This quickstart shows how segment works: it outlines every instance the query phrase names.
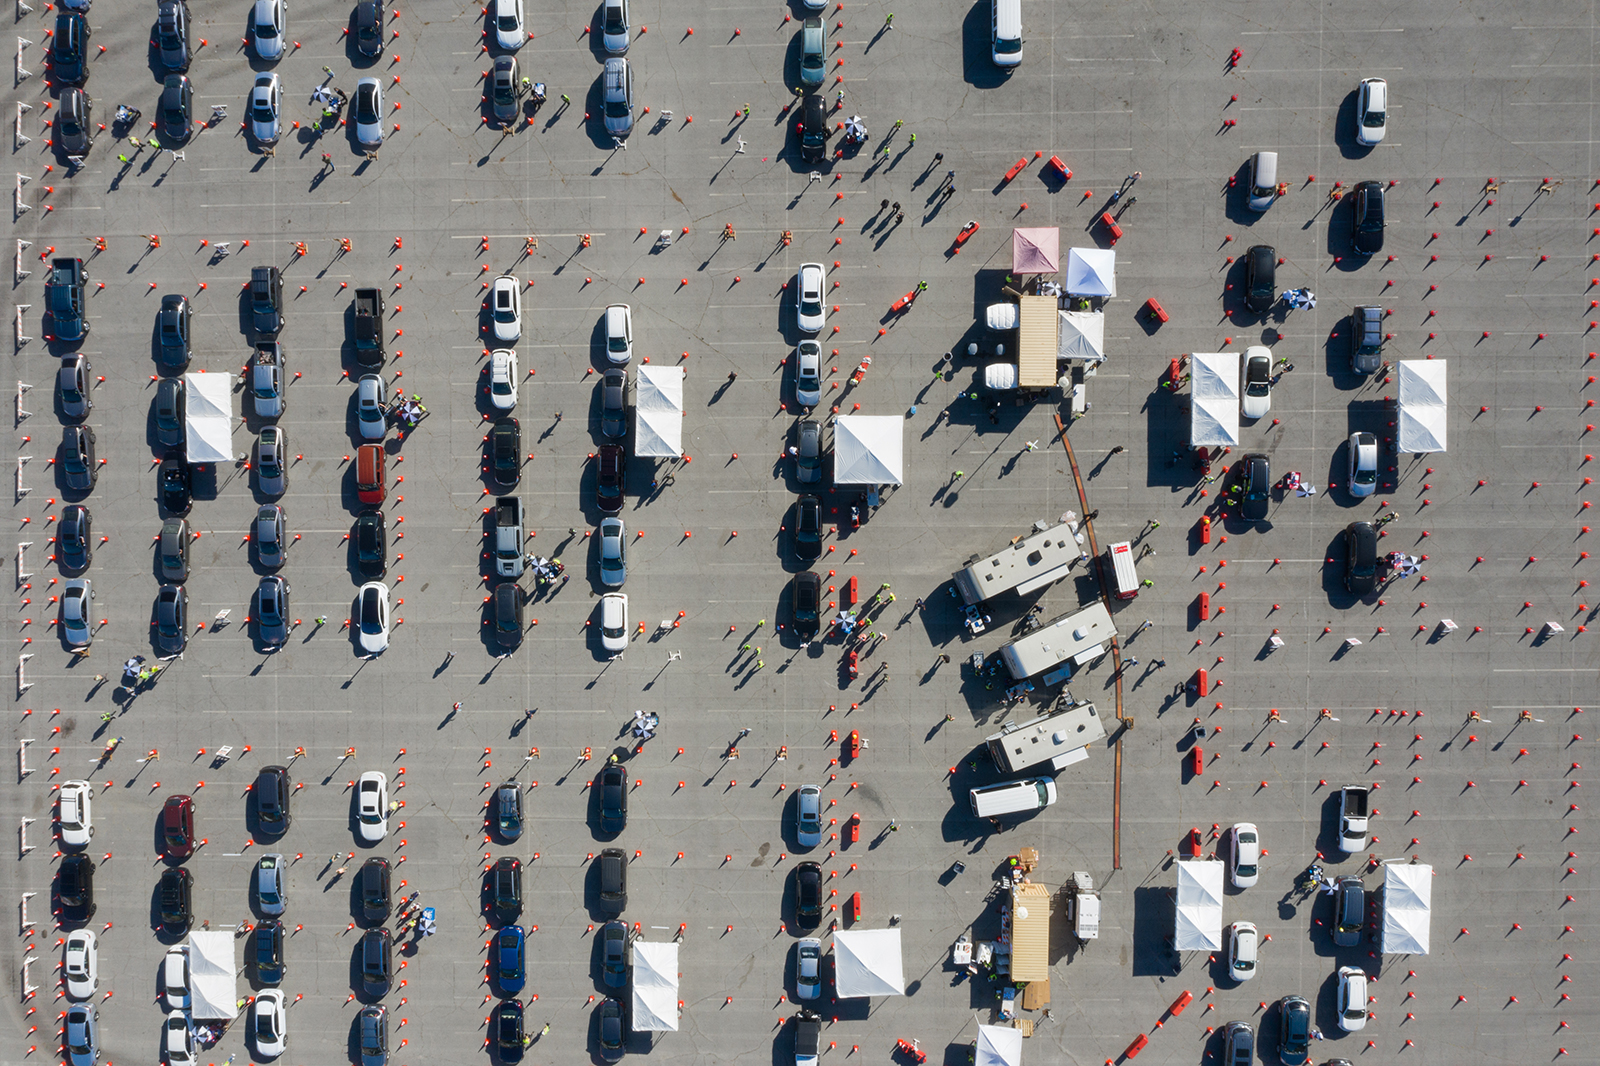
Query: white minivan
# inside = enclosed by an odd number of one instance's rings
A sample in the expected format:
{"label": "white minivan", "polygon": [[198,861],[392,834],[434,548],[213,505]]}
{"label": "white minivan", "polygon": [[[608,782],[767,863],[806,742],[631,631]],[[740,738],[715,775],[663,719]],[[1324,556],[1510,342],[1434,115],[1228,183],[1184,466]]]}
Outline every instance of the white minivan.
{"label": "white minivan", "polygon": [[992,59],[996,66],[1011,67],[1019,65],[1022,59],[1022,23],[1021,0],[992,0]]}
{"label": "white minivan", "polygon": [[1057,795],[1054,781],[1048,778],[1033,778],[1017,781],[1011,781],[970,789],[970,800],[973,816],[981,818],[989,818],[1001,815],[1030,812],[1041,809],[1055,802]]}

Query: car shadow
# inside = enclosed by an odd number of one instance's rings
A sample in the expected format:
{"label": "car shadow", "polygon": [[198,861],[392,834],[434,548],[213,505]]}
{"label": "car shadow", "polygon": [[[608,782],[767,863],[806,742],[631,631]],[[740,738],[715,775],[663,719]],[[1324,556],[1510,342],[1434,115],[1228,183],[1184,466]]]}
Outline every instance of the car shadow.
{"label": "car shadow", "polygon": [[1008,82],[1012,68],[1002,68],[993,64],[991,34],[991,0],[979,0],[968,9],[962,24],[963,80],[977,89],[996,88]]}

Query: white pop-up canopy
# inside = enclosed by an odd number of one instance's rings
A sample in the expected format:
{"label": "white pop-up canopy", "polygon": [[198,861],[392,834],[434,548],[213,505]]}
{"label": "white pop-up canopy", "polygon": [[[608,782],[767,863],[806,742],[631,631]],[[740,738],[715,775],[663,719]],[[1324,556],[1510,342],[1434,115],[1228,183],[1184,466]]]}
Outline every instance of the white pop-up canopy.
{"label": "white pop-up canopy", "polygon": [[1182,860],[1177,863],[1177,880],[1175,934],[1175,949],[1179,951],[1217,951],[1222,947],[1221,926],[1223,890],[1223,863],[1215,860]]}
{"label": "white pop-up canopy", "polygon": [[678,457],[682,455],[682,430],[684,417],[683,394],[683,372],[681,368],[640,365],[638,369],[635,404],[636,416],[635,455],[651,457]]}
{"label": "white pop-up canopy", "polygon": [[840,998],[904,995],[900,929],[895,929],[837,931],[834,935],[835,974],[836,995]]}
{"label": "white pop-up canopy", "polygon": [[[191,1017],[196,1021],[232,1020],[237,1014],[234,950],[234,937],[232,932],[197,931],[190,934],[189,943],[191,1002]],[[224,375],[201,375],[220,378]]]}
{"label": "white pop-up canopy", "polygon": [[993,1026],[979,1024],[976,1048],[975,1066],[1021,1066],[1023,1039],[1023,1031],[1007,1026]]}
{"label": "white pop-up canopy", "polygon": [[1447,360],[1403,360],[1398,363],[1399,380],[1398,397],[1398,451],[1405,453],[1443,452],[1447,450]]}
{"label": "white pop-up canopy", "polygon": [[1112,297],[1116,296],[1115,271],[1115,251],[1107,249],[1073,247],[1069,249],[1065,281],[1065,291],[1070,295]]}
{"label": "white pop-up canopy", "polygon": [[1431,883],[1434,870],[1429,864],[1396,864],[1385,866],[1385,882],[1383,888],[1383,920],[1381,936],[1381,951],[1386,954],[1429,954],[1429,923],[1431,911]]}
{"label": "white pop-up canopy", "polygon": [[1191,444],[1195,446],[1231,446],[1239,444],[1239,352],[1191,353]]}
{"label": "white pop-up canopy", "polygon": [[1104,312],[1082,312],[1060,311],[1059,316],[1060,323],[1057,360],[1079,359],[1097,362],[1105,359],[1104,334]]}
{"label": "white pop-up canopy", "polygon": [[842,415],[836,418],[834,432],[835,484],[878,485],[890,484],[898,486],[902,483],[904,418],[893,416]]}
{"label": "white pop-up canopy", "polygon": [[187,461],[192,464],[233,462],[235,458],[231,440],[234,419],[233,404],[232,375],[227,373],[186,373],[184,377],[186,384],[186,408],[185,441]]}
{"label": "white pop-up canopy", "polygon": [[679,1030],[678,997],[678,944],[635,941],[633,945],[632,994],[632,1029],[636,1031],[675,1031]]}

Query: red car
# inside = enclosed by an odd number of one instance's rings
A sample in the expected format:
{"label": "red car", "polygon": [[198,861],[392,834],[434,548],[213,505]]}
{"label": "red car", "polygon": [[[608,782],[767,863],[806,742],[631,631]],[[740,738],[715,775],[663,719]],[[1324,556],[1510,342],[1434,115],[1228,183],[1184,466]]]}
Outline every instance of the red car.
{"label": "red car", "polygon": [[196,846],[194,827],[194,805],[191,797],[184,795],[173,795],[166,799],[162,814],[162,834],[167,857],[179,861],[187,860],[194,853]]}

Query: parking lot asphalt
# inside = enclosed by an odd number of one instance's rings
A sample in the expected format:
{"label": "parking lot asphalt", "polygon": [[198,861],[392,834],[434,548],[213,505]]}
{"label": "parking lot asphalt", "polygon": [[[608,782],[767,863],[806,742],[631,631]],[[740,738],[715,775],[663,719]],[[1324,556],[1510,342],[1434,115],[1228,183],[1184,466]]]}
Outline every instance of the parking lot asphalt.
{"label": "parking lot asphalt", "polygon": [[[253,918],[247,789],[261,765],[293,761],[288,967],[289,1062],[346,1061],[355,1009],[351,899],[326,868],[332,851],[387,854],[439,920],[389,995],[395,1063],[486,1056],[482,866],[505,853],[526,863],[529,942],[529,1062],[596,1056],[598,831],[590,779],[615,751],[631,777],[629,921],[650,941],[683,934],[680,1032],[634,1037],[629,1050],[683,1062],[791,1056],[794,791],[823,784],[833,834],[859,812],[863,839],[816,848],[838,906],[860,892],[865,928],[900,919],[907,997],[824,1004],[824,1055],[888,1057],[901,1037],[954,1066],[996,1006],[995,987],[948,964],[953,939],[998,932],[991,876],[1018,847],[1037,846],[1051,891],[1079,869],[1103,886],[1101,938],[1080,948],[1054,920],[1051,1019],[1037,1013],[1023,1056],[1108,1061],[1146,1032],[1145,1061],[1209,1061],[1226,1020],[1252,1020],[1271,1059],[1279,996],[1310,998],[1323,1059],[1594,1062],[1593,871],[1579,836],[1596,671],[1587,546],[1593,251],[1590,20],[1563,5],[1190,7],[1026,4],[1024,63],[1008,77],[989,64],[986,4],[827,7],[829,123],[860,113],[871,132],[866,149],[814,168],[798,160],[792,106],[802,8],[633,2],[637,127],[622,152],[600,129],[598,10],[584,4],[531,13],[521,69],[549,86],[546,106],[514,135],[483,122],[483,10],[393,7],[385,56],[357,63],[344,5],[293,4],[287,57],[265,65],[244,46],[250,7],[195,5],[195,115],[230,109],[175,156],[146,147],[124,165],[108,129],[76,174],[47,146],[46,4],[19,16],[19,193],[17,418],[18,683],[11,729],[27,771],[0,798],[31,846],[0,876],[37,926],[9,941],[9,1064],[55,1053],[52,796],[61,780],[94,780],[104,1060],[156,1052],[155,820],[165,795],[194,794],[205,844],[193,862],[196,918],[219,930]],[[1054,692],[1006,709],[963,660],[1003,644],[1028,604],[1003,600],[987,634],[965,635],[946,581],[967,558],[1085,506],[1055,430],[1056,400],[993,406],[980,381],[997,343],[982,321],[1005,281],[1010,225],[1060,226],[1064,246],[1106,246],[1105,201],[1137,171],[1120,203],[1117,284],[1087,414],[1068,428],[1098,544],[1136,539],[1148,588],[1116,611],[1125,665],[1118,688],[1110,658],[1068,687],[1123,715],[1119,819],[1111,748],[1060,774],[1058,804],[1000,834],[967,814],[966,788],[996,778],[979,745],[1003,721],[1034,717]],[[197,477],[188,651],[137,697],[117,686],[118,663],[144,653],[156,589],[153,317],[163,293],[193,298],[196,370],[237,374],[249,354],[242,288],[253,265],[282,266],[287,300],[290,613],[301,623],[276,655],[253,640],[255,476],[240,462]],[[834,641],[801,648],[787,631],[793,424],[794,271],[807,260],[829,268],[824,404],[905,418],[904,481],[856,531],[837,528],[854,492],[824,491],[829,607],[850,577],[895,594],[853,684]],[[612,662],[598,648],[594,481],[605,305],[633,305],[636,359],[687,369],[682,460],[631,462],[626,493],[631,647]],[[564,560],[567,581],[532,593],[522,648],[500,660],[485,635],[485,349],[480,299],[502,271],[524,282],[519,405],[530,552]],[[75,660],[49,625],[63,576],[46,557],[66,493],[51,462],[61,436],[43,284],[50,254],[86,257],[100,480],[92,493],[96,640]],[[428,408],[416,430],[388,440],[393,642],[364,661],[352,641],[355,422],[349,330],[351,290],[378,285],[388,301],[386,380]],[[1315,497],[1276,494],[1261,526],[1220,514],[1185,456],[1187,395],[1158,386],[1172,358],[1260,343],[1293,365],[1239,445],[1318,487]],[[1293,898],[1290,884],[1320,848],[1337,874],[1363,868],[1331,850],[1338,785],[1376,783],[1373,857],[1434,865],[1432,953],[1402,958],[1330,945],[1327,902]],[[1241,819],[1259,824],[1268,855],[1258,887],[1227,893],[1223,915],[1270,933],[1257,980],[1234,986],[1216,959],[1170,951],[1172,859],[1192,827],[1207,840]],[[1360,302],[1388,308],[1386,358],[1448,361],[1448,451],[1384,457],[1371,501],[1344,491],[1344,439],[1356,429],[1393,439],[1395,382],[1348,372],[1349,310]],[[154,7],[102,4],[91,13],[95,121],[127,102],[154,119],[160,83],[144,47]],[[1420,575],[1358,600],[1342,591],[1342,529],[1394,510],[1382,547],[1426,556]],[[306,102],[328,66],[342,89],[376,75],[385,92],[385,144],[373,160]],[[1255,317],[1239,299],[1243,250],[1273,245],[1280,288],[1311,287],[1318,307]],[[400,824],[375,850],[356,845],[349,782],[372,768],[399,782]],[[267,157],[237,127],[254,69],[282,74],[289,131]],[[1351,254],[1347,190],[1367,178],[1385,181],[1391,221],[1379,256]],[[515,848],[487,841],[480,821],[488,787],[513,775],[528,785],[529,830]],[[1346,963],[1380,974],[1374,1018],[1360,1035],[1338,1032],[1333,972]],[[1370,151],[1353,143],[1355,86],[1386,77],[1394,97],[1388,140]],[[1247,158],[1274,149],[1289,192],[1262,216],[1243,208]],[[1051,618],[1098,594],[1080,566],[1038,598]],[[244,457],[261,422],[237,391],[233,448]],[[660,714],[660,733],[636,753],[627,732],[636,709]],[[202,1062],[253,1054],[237,1025]],[[1194,718],[1206,727],[1202,773],[1186,770]],[[854,728],[869,746],[851,762],[831,736]],[[1172,316],[1158,329],[1137,314],[1151,296]],[[888,308],[922,280],[929,286],[906,313]],[[1203,666],[1213,689],[1203,698],[1182,687]],[[1199,1001],[1155,1026],[1184,989]]]}

